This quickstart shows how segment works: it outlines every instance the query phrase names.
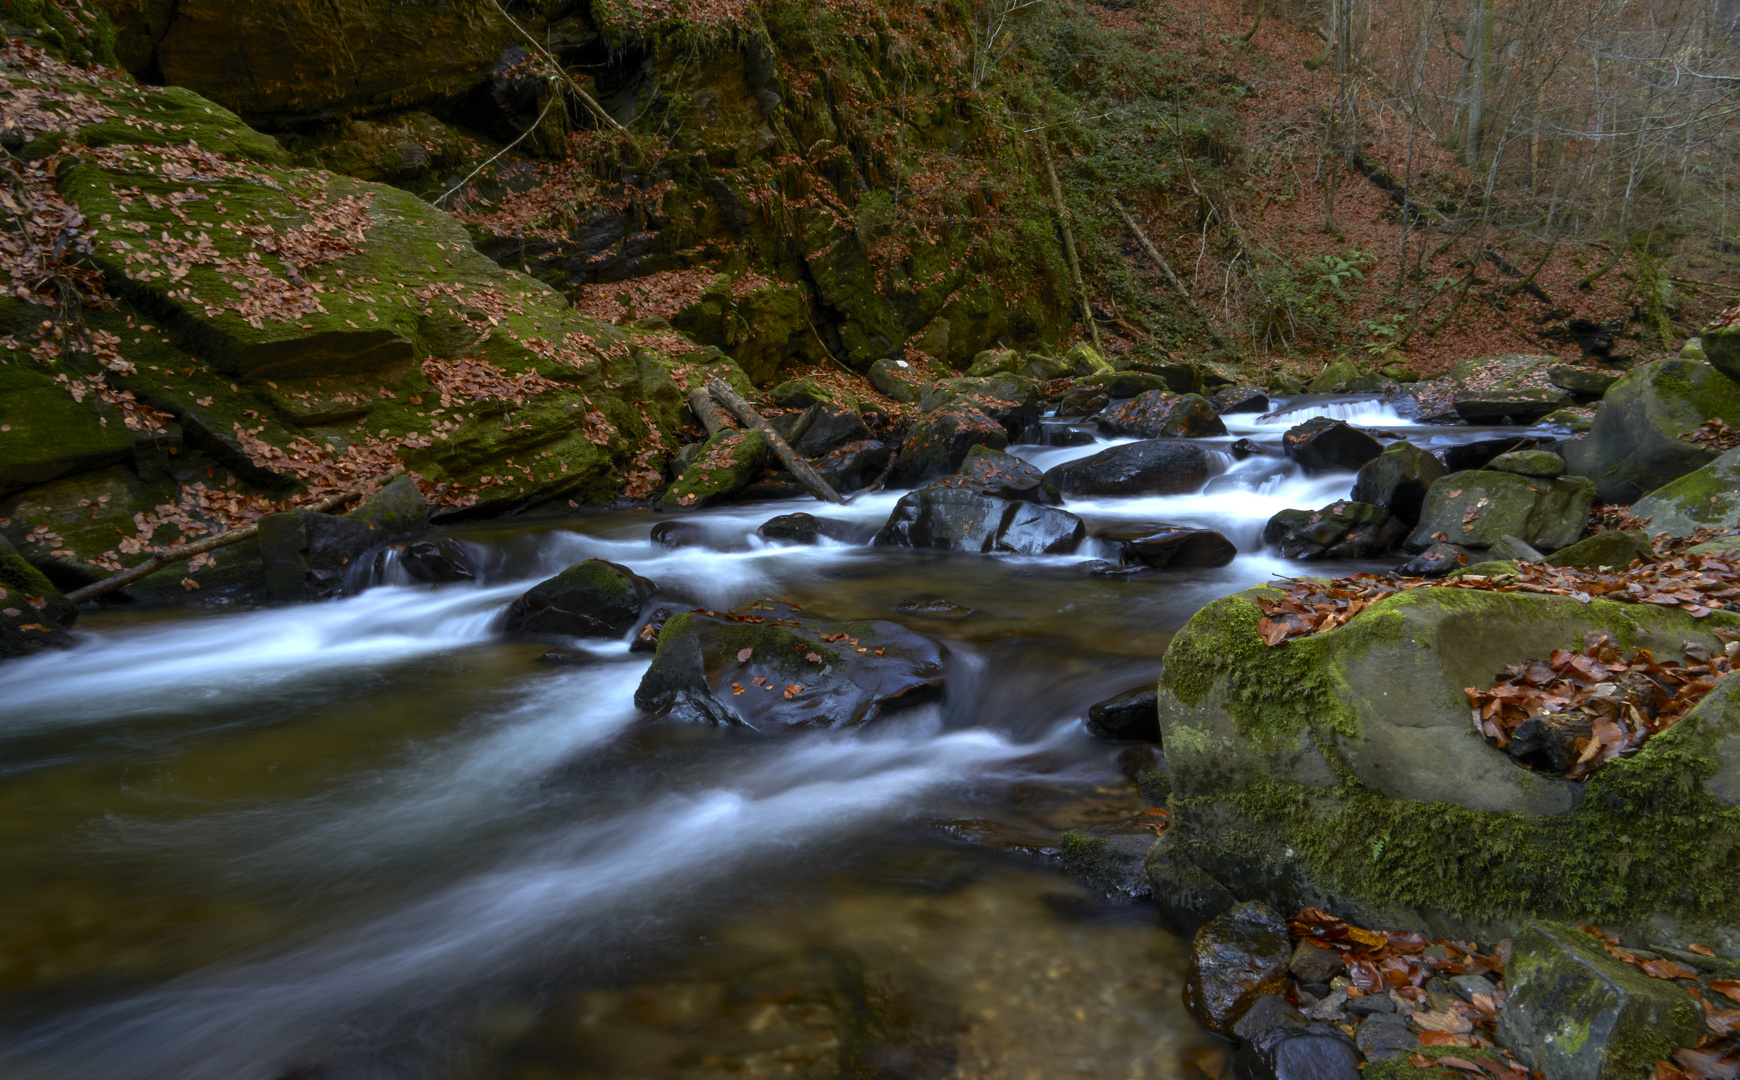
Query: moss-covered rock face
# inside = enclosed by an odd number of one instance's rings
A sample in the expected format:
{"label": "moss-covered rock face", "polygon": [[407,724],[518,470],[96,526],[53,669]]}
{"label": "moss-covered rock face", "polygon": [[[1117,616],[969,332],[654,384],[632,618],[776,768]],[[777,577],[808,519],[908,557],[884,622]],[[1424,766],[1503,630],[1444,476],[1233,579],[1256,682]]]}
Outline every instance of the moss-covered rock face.
{"label": "moss-covered rock face", "polygon": [[1582,930],[1547,922],[1528,923],[1516,936],[1505,972],[1507,996],[1498,1024],[1497,1039],[1524,1064],[1540,1071],[1547,1080],[1639,1080],[1653,1075],[1654,1062],[1670,1059],[1677,1048],[1696,1045],[1704,1035],[1704,1009],[1688,991],[1667,980],[1654,978],[1606,954],[1601,942]]}
{"label": "moss-covered rock face", "polygon": [[0,658],[20,656],[48,647],[62,647],[70,643],[67,632],[75,622],[78,614],[76,606],[61,595],[41,572],[32,567],[4,538],[0,536]]}
{"label": "moss-covered rock face", "polygon": [[1359,377],[1359,370],[1350,360],[1340,360],[1330,364],[1316,377],[1310,382],[1307,388],[1311,393],[1331,393],[1339,391]]}
{"label": "moss-covered rock face", "polygon": [[1447,474],[1432,483],[1422,507],[1419,520],[1406,545],[1416,551],[1429,547],[1440,532],[1460,547],[1488,549],[1506,536],[1518,537],[1539,550],[1551,552],[1576,542],[1585,530],[1595,494],[1594,484],[1581,477],[1544,479],[1503,472],[1475,470]]}
{"label": "moss-covered rock face", "polygon": [[1700,621],[1673,609],[1533,595],[1422,587],[1388,597],[1336,630],[1266,648],[1258,634],[1260,588],[1218,601],[1200,611],[1168,647],[1157,706],[1173,785],[1169,858],[1188,860],[1241,899],[1262,899],[1284,909],[1309,902],[1376,925],[1432,925],[1448,933],[1494,932],[1527,912],[1606,925],[1695,927],[1740,945],[1740,900],[1730,886],[1740,852],[1739,712],[1730,694],[1712,694],[1687,719],[1578,785],[1524,770],[1481,738],[1470,723],[1462,687],[1487,687],[1503,666],[1579,644],[1588,628],[1612,630],[1626,648],[1648,647],[1660,657],[1677,657],[1688,640],[1712,647],[1715,630],[1740,628],[1740,618],[1722,612]]}
{"label": "moss-covered rock face", "polygon": [[1724,526],[1740,523],[1740,447],[1725,452],[1706,465],[1682,476],[1640,498],[1633,506],[1632,514],[1649,519],[1650,532],[1665,532],[1675,536],[1688,536],[1702,526]]}
{"label": "moss-covered rock face", "polygon": [[1555,567],[1611,568],[1625,568],[1635,559],[1648,559],[1654,556],[1653,546],[1648,535],[1640,531],[1610,530],[1595,534],[1558,552],[1543,561]]}
{"label": "moss-covered rock face", "polygon": [[726,430],[708,439],[693,462],[659,499],[660,509],[695,509],[722,501],[754,482],[771,456],[771,445],[759,430]]}
{"label": "moss-covered rock face", "polygon": [[1593,478],[1604,501],[1627,503],[1711,462],[1718,454],[1682,438],[1708,419],[1719,418],[1732,425],[1740,424],[1740,385],[1709,365],[1685,359],[1665,359],[1635,367],[1609,389],[1589,433],[1564,445],[1568,473]]}

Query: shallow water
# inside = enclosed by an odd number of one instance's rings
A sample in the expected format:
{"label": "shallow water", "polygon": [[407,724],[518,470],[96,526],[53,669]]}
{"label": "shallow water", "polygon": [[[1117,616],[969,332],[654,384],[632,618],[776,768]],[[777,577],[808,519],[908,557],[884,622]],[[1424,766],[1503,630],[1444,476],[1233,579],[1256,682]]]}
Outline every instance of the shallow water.
{"label": "shallow water", "polygon": [[[268,610],[106,611],[85,620],[77,649],[0,666],[0,1076],[268,1080],[280,1077],[1186,1077],[1217,1052],[1177,999],[1185,952],[1145,908],[1090,898],[1034,853],[1067,828],[1118,820],[1142,808],[1107,744],[1081,727],[1090,703],[1153,680],[1167,641],[1204,602],[1280,574],[1378,567],[1291,564],[1258,550],[1262,523],[1286,506],[1318,507],[1348,494],[1352,475],[1304,478],[1279,458],[1228,455],[1222,472],[1198,495],[1070,502],[1093,528],[1140,520],[1209,526],[1227,533],[1242,555],[1222,570],[1094,578],[1072,557],[955,556],[835,544],[812,548],[762,544],[752,533],[766,517],[803,508],[875,528],[899,494],[866,495],[837,510],[805,501],[733,506],[696,514],[712,545],[666,550],[649,541],[654,515],[629,511],[455,533],[485,555],[487,584],[429,588],[384,583],[335,603]],[[499,610],[530,583],[590,555],[628,564],[684,604],[723,608],[772,595],[822,618],[890,618],[947,641],[953,656],[947,701],[857,730],[780,738],[642,725],[631,698],[648,659],[620,642],[571,642],[582,663],[540,664],[546,644],[502,641],[491,630]],[[1285,428],[1323,410],[1433,445],[1493,432],[1413,427],[1377,402],[1332,399],[1229,421],[1233,435],[1275,446]],[[958,620],[900,615],[901,601],[942,597],[972,611]],[[1042,468],[1104,447],[1016,447]]]}

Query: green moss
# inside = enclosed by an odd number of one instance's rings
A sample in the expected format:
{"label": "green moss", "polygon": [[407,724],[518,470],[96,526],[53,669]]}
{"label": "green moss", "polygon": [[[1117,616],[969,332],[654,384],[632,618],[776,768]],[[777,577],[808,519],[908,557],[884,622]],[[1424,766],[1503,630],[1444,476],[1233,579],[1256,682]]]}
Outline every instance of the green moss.
{"label": "green moss", "polygon": [[[1467,1080],[1469,1074],[1448,1066],[1435,1065],[1417,1067],[1412,1065],[1410,1053],[1387,1061],[1373,1061],[1366,1064],[1361,1073],[1365,1080]],[[1452,1056],[1478,1063],[1483,1058],[1505,1065],[1502,1056],[1493,1048],[1450,1046],[1419,1047],[1415,1052],[1434,1061],[1441,1057]]]}

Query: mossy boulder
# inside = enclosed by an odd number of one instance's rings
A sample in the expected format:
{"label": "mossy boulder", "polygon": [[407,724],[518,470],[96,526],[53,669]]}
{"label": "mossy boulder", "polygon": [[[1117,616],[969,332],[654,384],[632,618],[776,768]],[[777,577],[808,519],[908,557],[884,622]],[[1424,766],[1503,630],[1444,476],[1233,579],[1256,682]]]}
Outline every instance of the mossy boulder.
{"label": "mossy boulder", "polygon": [[1655,978],[1609,955],[1603,943],[1582,929],[1543,921],[1527,923],[1515,937],[1505,971],[1506,997],[1497,1028],[1497,1040],[1525,1065],[1540,1071],[1545,1080],[1644,1080],[1654,1075],[1654,1063],[1669,1060],[1677,1049],[1697,1045],[1704,1036],[1704,1009],[1691,993],[1669,980]]}
{"label": "mossy boulder", "polygon": [[1087,342],[1078,342],[1067,350],[1061,359],[1068,368],[1069,373],[1079,378],[1086,378],[1111,373],[1114,368]]}
{"label": "mossy boulder", "polygon": [[1740,447],[1723,452],[1707,464],[1668,483],[1637,500],[1631,511],[1635,516],[1648,518],[1650,532],[1666,532],[1674,536],[1687,536],[1702,526],[1725,526],[1740,523]]}
{"label": "mossy boulder", "polygon": [[362,524],[382,542],[397,540],[420,534],[428,529],[427,507],[415,481],[408,477],[400,477],[368,497],[345,516]]}
{"label": "mossy boulder", "polygon": [[818,403],[834,408],[843,408],[858,412],[859,406],[857,398],[848,391],[825,384],[813,379],[788,380],[774,387],[771,395],[776,405],[790,409],[805,409]]}
{"label": "mossy boulder", "polygon": [[1447,474],[1448,470],[1435,455],[1402,439],[1386,447],[1377,457],[1360,467],[1351,496],[1353,501],[1384,507],[1407,526],[1417,525],[1426,496],[1433,483]]}
{"label": "mossy boulder", "polygon": [[1138,821],[1069,830],[1062,834],[1058,847],[1064,873],[1085,889],[1110,899],[1145,899],[1151,894],[1151,884],[1143,870],[1143,861],[1153,841],[1153,834],[1141,828]]}
{"label": "mossy boulder", "polygon": [[881,359],[872,364],[868,371],[868,377],[872,385],[878,392],[900,403],[916,403],[932,383],[929,379],[908,361],[892,359]]}
{"label": "mossy boulder", "polygon": [[1101,391],[1111,400],[1120,400],[1133,398],[1145,393],[1158,391],[1170,393],[1174,392],[1172,381],[1160,375],[1141,372],[1126,371],[1098,374],[1078,379],[1074,387],[1078,390],[1090,388]]}
{"label": "mossy boulder", "polygon": [[42,573],[28,563],[4,538],[0,536],[0,658],[22,656],[47,647],[64,647],[70,644],[69,631],[77,620],[78,608],[63,596]]}
{"label": "mossy boulder", "polygon": [[1649,535],[1641,531],[1627,530],[1608,530],[1596,533],[1545,558],[1546,564],[1557,567],[1578,567],[1591,569],[1628,567],[1634,559],[1652,560],[1655,554]]}
{"label": "mossy boulder", "polygon": [[1689,339],[1679,355],[1688,359],[1705,360],[1728,378],[1740,383],[1740,326],[1726,326],[1721,328],[1706,328],[1699,338]]}
{"label": "mossy boulder", "polygon": [[1512,473],[1471,470],[1448,474],[1434,482],[1423,505],[1419,522],[1406,543],[1410,550],[1420,551],[1432,545],[1440,532],[1460,547],[1488,549],[1505,536],[1515,536],[1543,552],[1552,552],[1576,542],[1587,527],[1589,512],[1595,498],[1595,486],[1584,477],[1561,477],[1549,480],[1522,476]]}
{"label": "mossy boulder", "polygon": [[1518,450],[1500,454],[1492,459],[1486,466],[1489,470],[1513,473],[1517,475],[1550,479],[1563,474],[1565,465],[1563,458],[1558,454],[1545,450]]}
{"label": "mossy boulder", "polygon": [[977,409],[960,405],[951,405],[922,413],[908,429],[900,448],[891,479],[896,485],[915,486],[956,472],[973,448],[982,445],[994,450],[1002,450],[1011,440],[1006,429]]}
{"label": "mossy boulder", "polygon": [[1485,388],[1457,390],[1452,397],[1456,414],[1469,424],[1531,424],[1556,411],[1574,403],[1569,396],[1557,390],[1525,387],[1510,389]]}
{"label": "mossy boulder", "polygon": [[1019,370],[1023,362],[1019,353],[1012,349],[994,349],[983,351],[976,355],[965,373],[970,377],[985,377],[1001,374],[1014,374]]}
{"label": "mossy boulder", "polygon": [[550,634],[584,637],[620,637],[639,624],[641,611],[656,592],[656,585],[624,566],[594,557],[572,565],[559,574],[540,583],[510,603],[503,617],[503,629],[509,633]]}
{"label": "mossy boulder", "polygon": [[945,682],[947,651],[939,644],[893,623],[880,621],[839,623],[801,618],[796,608],[766,599],[730,613],[687,612],[671,617],[660,630],[656,653],[635,694],[635,704],[644,711],[673,720],[749,728],[768,733],[792,729],[849,727],[940,698]]}
{"label": "mossy boulder", "polygon": [[149,442],[149,435],[130,430],[120,409],[94,396],[84,401],[76,400],[66,387],[65,373],[60,379],[19,352],[0,365],[0,435],[0,497],[71,473],[97,469],[129,457],[137,442]]}
{"label": "mossy boulder", "polygon": [[963,407],[974,409],[1003,426],[1013,442],[1039,422],[1042,409],[1039,383],[1019,374],[1001,374],[979,378],[943,379],[929,388],[919,400],[919,410],[926,412],[942,409]]}
{"label": "mossy boulder", "polygon": [[1341,391],[1360,376],[1358,369],[1350,360],[1339,360],[1329,364],[1321,373],[1311,380],[1307,388],[1310,393],[1332,393]]}
{"label": "mossy boulder", "polygon": [[1740,385],[1710,365],[1682,359],[1663,359],[1639,366],[1627,373],[1608,391],[1588,435],[1566,442],[1563,451],[1569,473],[1593,478],[1602,500],[1626,504],[1712,462],[1719,453],[1683,439],[1707,420],[1719,418],[1732,425],[1740,425]]}
{"label": "mossy boulder", "polygon": [[1740,934],[1740,897],[1730,888],[1740,833],[1740,702],[1725,686],[1634,755],[1616,760],[1580,784],[1527,771],[1486,741],[1471,725],[1463,687],[1487,687],[1503,667],[1580,645],[1589,629],[1609,630],[1625,649],[1648,648],[1660,659],[1679,659],[1687,641],[1715,648],[1716,632],[1740,629],[1740,616],[1719,612],[1700,620],[1676,609],[1567,597],[1427,587],[1392,594],[1335,630],[1266,647],[1258,631],[1263,586],[1204,607],[1168,646],[1157,705],[1173,788],[1167,859],[1188,861],[1240,899],[1262,899],[1285,911],[1311,903],[1369,926],[1426,926],[1453,936],[1499,933],[1530,913],[1618,927],[1652,925],[1651,933]]}
{"label": "mossy boulder", "polygon": [[772,455],[771,446],[760,430],[727,429],[709,438],[684,472],[658,499],[660,509],[695,509],[725,501],[755,481]]}

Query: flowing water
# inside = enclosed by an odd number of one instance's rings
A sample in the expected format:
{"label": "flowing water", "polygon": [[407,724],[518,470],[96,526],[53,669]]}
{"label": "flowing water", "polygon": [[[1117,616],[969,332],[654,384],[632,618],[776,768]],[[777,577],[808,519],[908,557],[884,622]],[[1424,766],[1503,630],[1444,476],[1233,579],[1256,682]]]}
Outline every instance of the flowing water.
{"label": "flowing water", "polygon": [[[1305,478],[1281,458],[1225,455],[1224,470],[1197,495],[1070,502],[1092,527],[1142,520],[1214,527],[1242,552],[1224,569],[1107,579],[1079,567],[1099,549],[1067,557],[960,556],[839,544],[810,548],[763,544],[752,534],[766,517],[805,508],[875,529],[898,494],[864,495],[843,509],[786,501],[693,513],[709,542],[669,551],[650,542],[651,513],[619,512],[458,532],[484,562],[483,583],[437,588],[384,580],[339,602],[277,609],[109,610],[88,616],[75,649],[0,666],[0,1077],[141,1080],[694,1077],[1199,1077],[1220,1052],[1185,1013],[1178,993],[1186,952],[1143,905],[1114,905],[1072,886],[1043,855],[1063,829],[1125,820],[1143,806],[1108,745],[1082,729],[1090,703],[1152,681],[1167,641],[1203,603],[1279,574],[1375,568],[1291,564],[1261,552],[1262,523],[1283,507],[1318,507],[1349,493],[1352,474]],[[890,618],[947,641],[954,656],[946,702],[856,730],[774,738],[640,723],[631,697],[648,660],[622,642],[575,641],[567,664],[540,663],[548,644],[501,640],[491,629],[502,607],[531,583],[591,555],[627,564],[685,604],[723,609],[766,596],[788,599],[821,619]],[[1275,447],[1287,426],[1326,413],[1431,446],[1519,431],[1419,428],[1372,400],[1308,400],[1266,417],[1227,417],[1233,434]],[[964,619],[901,615],[897,604],[938,597],[972,610]],[[1015,447],[1040,468],[1105,448]]]}

